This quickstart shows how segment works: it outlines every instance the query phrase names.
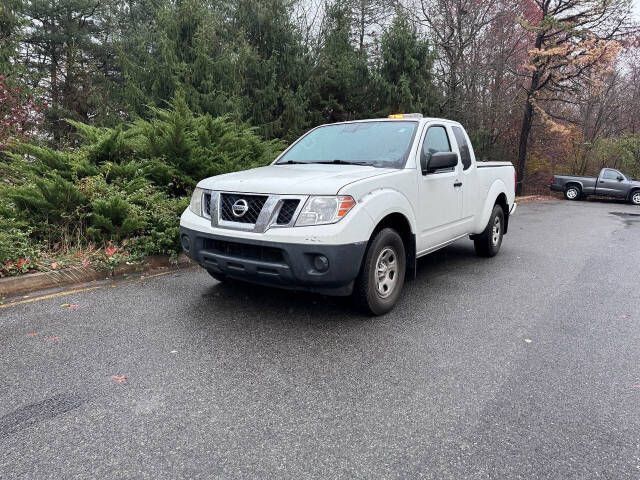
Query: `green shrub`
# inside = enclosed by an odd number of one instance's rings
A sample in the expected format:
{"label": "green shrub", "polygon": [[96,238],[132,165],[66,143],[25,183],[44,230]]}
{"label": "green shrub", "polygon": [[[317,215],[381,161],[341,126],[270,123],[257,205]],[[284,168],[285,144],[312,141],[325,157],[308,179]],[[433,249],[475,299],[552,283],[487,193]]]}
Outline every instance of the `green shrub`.
{"label": "green shrub", "polygon": [[234,123],[229,117],[194,116],[181,96],[177,96],[167,109],[153,109],[151,119],[122,125],[115,128],[98,128],[70,121],[78,136],[77,145],[60,151],[41,145],[20,143],[12,145],[10,152],[0,157],[0,168],[4,181],[0,185],[0,269],[4,264],[46,253],[49,257],[57,252],[116,245],[134,256],[161,254],[175,255],[180,251],[179,232],[179,216],[189,203],[189,196],[196,182],[201,178],[269,164],[284,147],[279,141],[264,141],[247,125]]}
{"label": "green shrub", "polygon": [[22,259],[28,259],[39,255],[39,249],[30,238],[30,229],[23,223],[15,221],[16,219],[0,217],[0,266],[6,262],[15,261]]}

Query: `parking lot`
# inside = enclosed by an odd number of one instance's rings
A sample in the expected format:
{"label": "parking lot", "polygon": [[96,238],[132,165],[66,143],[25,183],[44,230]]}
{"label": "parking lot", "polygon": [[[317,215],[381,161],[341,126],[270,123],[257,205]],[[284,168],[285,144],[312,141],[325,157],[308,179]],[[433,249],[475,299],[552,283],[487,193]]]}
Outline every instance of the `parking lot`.
{"label": "parking lot", "polygon": [[96,284],[94,289],[0,308],[0,478],[588,478],[639,478],[640,470],[640,208],[621,203],[552,201],[519,205],[497,258],[477,258],[468,239],[420,260],[417,280],[408,282],[396,310],[381,318],[364,317],[352,309],[348,300],[233,283],[219,284],[197,267],[140,279]]}

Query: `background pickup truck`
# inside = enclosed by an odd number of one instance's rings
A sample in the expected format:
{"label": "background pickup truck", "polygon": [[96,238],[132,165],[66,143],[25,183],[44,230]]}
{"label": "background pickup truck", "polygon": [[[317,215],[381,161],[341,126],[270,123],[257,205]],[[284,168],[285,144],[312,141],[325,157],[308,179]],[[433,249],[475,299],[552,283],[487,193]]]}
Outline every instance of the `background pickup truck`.
{"label": "background pickup truck", "polygon": [[509,162],[476,162],[472,146],[462,126],[456,122],[410,114],[386,118],[339,123],[317,127],[298,139],[269,166],[204,179],[198,183],[189,206],[181,217],[180,227],[183,250],[218,280],[234,279],[336,295],[353,295],[357,303],[368,313],[379,315],[391,310],[399,297],[405,278],[415,274],[418,257],[428,254],[466,236],[472,237],[478,255],[490,257],[497,254],[515,207],[515,171]]}
{"label": "background pickup truck", "polygon": [[640,205],[640,182],[632,179],[629,175],[624,174],[617,170],[609,168],[603,168],[597,178],[562,175],[553,175],[550,185],[550,190],[555,191],[564,192],[565,198],[573,200],[585,199],[588,195],[607,196],[621,198],[625,199],[636,205]]}

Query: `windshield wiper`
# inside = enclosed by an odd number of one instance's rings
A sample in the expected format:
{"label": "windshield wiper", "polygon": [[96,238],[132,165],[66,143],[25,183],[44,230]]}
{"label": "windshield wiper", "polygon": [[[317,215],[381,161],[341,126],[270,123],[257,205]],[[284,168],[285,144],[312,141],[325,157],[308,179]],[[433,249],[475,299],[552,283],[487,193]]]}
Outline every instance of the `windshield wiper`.
{"label": "windshield wiper", "polygon": [[366,162],[352,162],[339,159],[335,159],[331,161],[319,161],[313,162],[311,163],[322,164],[330,164],[351,165],[370,165]]}
{"label": "windshield wiper", "polygon": [[305,164],[310,162],[303,162],[291,160],[288,160],[283,162],[279,162],[276,164]]}

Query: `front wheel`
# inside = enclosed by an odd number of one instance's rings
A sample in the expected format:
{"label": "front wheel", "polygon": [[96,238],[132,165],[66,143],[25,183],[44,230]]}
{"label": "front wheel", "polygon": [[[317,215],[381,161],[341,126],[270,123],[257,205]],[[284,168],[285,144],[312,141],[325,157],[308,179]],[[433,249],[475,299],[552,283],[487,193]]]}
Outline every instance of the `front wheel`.
{"label": "front wheel", "polygon": [[405,248],[401,237],[396,231],[390,228],[385,228],[376,233],[370,242],[364,259],[362,268],[355,285],[354,292],[354,298],[359,307],[366,313],[374,315],[382,315],[388,312],[393,308],[399,297],[404,283],[406,267],[406,261]]}
{"label": "front wheel", "polygon": [[483,257],[493,257],[498,253],[502,242],[504,231],[504,213],[502,207],[499,205],[495,205],[493,209],[488,223],[485,229],[481,234],[474,238],[474,246],[477,255]]}
{"label": "front wheel", "polygon": [[633,192],[630,199],[632,204],[636,205],[640,205],[640,190]]}

